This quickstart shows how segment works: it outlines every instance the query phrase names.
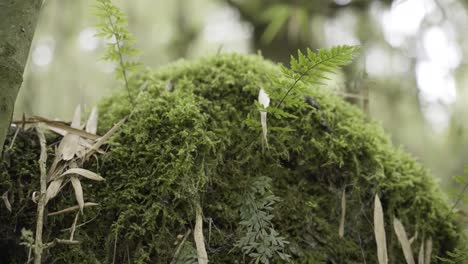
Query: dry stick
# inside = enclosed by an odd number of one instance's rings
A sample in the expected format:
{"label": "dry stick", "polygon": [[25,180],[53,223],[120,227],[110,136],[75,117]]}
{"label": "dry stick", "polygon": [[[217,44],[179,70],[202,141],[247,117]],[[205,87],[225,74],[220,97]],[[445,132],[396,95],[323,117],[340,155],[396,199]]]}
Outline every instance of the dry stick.
{"label": "dry stick", "polygon": [[181,249],[186,240],[190,234],[191,233],[191,229],[188,229],[181,242],[178,246],[175,253],[173,258],[171,262],[169,263],[171,264],[175,264]]}
{"label": "dry stick", "polygon": [[116,256],[117,244],[118,236],[118,232],[116,232],[114,241],[114,245],[113,258],[112,264],[116,263],[115,262]]}
{"label": "dry stick", "polygon": [[198,264],[207,264],[208,262],[208,258],[205,246],[204,238],[203,233],[203,226],[202,211],[199,201],[196,205],[196,217],[194,233],[194,238],[196,246],[198,259]]}
{"label": "dry stick", "polygon": [[339,228],[339,237],[342,238],[343,238],[344,234],[344,229],[346,214],[346,190],[344,189],[342,193],[341,206],[341,216]]}
{"label": "dry stick", "polygon": [[71,229],[70,239],[68,240],[73,241],[74,239],[73,240],[74,236],[74,235],[76,228],[77,221],[80,213],[80,211],[78,211],[76,215],[73,223]]}
{"label": "dry stick", "polygon": [[38,127],[36,127],[37,132],[41,148],[39,163],[40,167],[40,195],[38,203],[37,214],[36,237],[35,236],[34,254],[35,252],[34,263],[37,264],[41,264],[42,253],[43,251],[42,235],[43,229],[44,211],[46,203],[46,186],[47,182],[46,167],[47,153],[46,142],[44,134],[42,130]]}
{"label": "dry stick", "polygon": [[129,248],[128,244],[126,244],[127,256],[127,258],[128,264],[131,264],[131,262]]}

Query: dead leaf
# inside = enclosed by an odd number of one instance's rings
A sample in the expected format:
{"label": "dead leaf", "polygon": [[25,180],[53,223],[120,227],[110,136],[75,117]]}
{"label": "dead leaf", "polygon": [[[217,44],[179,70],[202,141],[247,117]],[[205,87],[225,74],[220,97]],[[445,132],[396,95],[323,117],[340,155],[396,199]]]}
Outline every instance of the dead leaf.
{"label": "dead leaf", "polygon": [[399,219],[395,217],[394,216],[393,223],[394,229],[401,246],[403,250],[404,256],[407,263],[408,264],[415,264],[414,259],[413,253],[411,247],[411,245],[407,236],[407,234],[403,225]]}
{"label": "dead leaf", "polygon": [[341,239],[344,235],[344,226],[345,222],[346,208],[346,192],[344,189],[342,193],[341,206],[341,216],[339,228],[339,236]]}
{"label": "dead leaf", "polygon": [[49,184],[49,185],[46,192],[46,205],[48,201],[52,199],[57,195],[59,191],[61,186],[62,186],[63,178],[58,178],[54,180]]}
{"label": "dead leaf", "polygon": [[89,117],[86,124],[86,132],[90,133],[91,134],[95,134],[97,133],[98,119],[98,111],[97,107],[93,107],[93,108]]}
{"label": "dead leaf", "polygon": [[8,196],[9,191],[6,191],[2,196],[2,198],[6,207],[11,214],[12,211],[12,207],[10,202]]}
{"label": "dead leaf", "polygon": [[80,128],[81,118],[81,107],[79,104],[75,109],[75,110],[73,118],[71,125],[72,128]]}
{"label": "dead leaf", "polygon": [[199,264],[207,264],[208,262],[208,258],[205,246],[205,242],[203,232],[203,223],[202,210],[200,204],[198,203],[195,210],[196,211],[195,222],[194,235],[194,239],[196,246],[198,261]]}
{"label": "dead leaf", "polygon": [[425,264],[424,261],[425,261],[424,246],[424,241],[421,242],[423,243],[421,243],[419,252],[418,257],[418,264]]}
{"label": "dead leaf", "polygon": [[377,253],[379,264],[387,264],[388,262],[387,247],[386,240],[386,236],[384,224],[384,216],[382,206],[378,195],[376,193],[374,204],[374,230],[377,247]]}
{"label": "dead leaf", "polygon": [[74,189],[75,193],[76,201],[77,201],[80,208],[81,213],[83,213],[84,204],[84,200],[82,187],[79,179],[75,176],[71,176],[70,179]]}
{"label": "dead leaf", "polygon": [[77,174],[82,176],[91,180],[100,181],[104,181],[105,179],[95,173],[85,169],[79,168],[71,168],[62,174],[60,177],[71,174]]}
{"label": "dead leaf", "polygon": [[64,132],[64,131],[68,133],[74,134],[87,139],[95,140],[99,138],[99,136],[94,134],[89,133],[81,129],[81,127],[75,128],[71,127],[67,124],[64,122],[51,120],[43,117],[37,116],[33,116],[29,122],[32,123],[43,123],[47,124],[50,130],[54,132],[63,136]]}
{"label": "dead leaf", "polygon": [[263,135],[264,141],[265,139],[265,143],[268,147],[267,132],[267,113],[265,109],[269,107],[270,102],[270,98],[269,96],[261,86],[260,89],[258,99],[259,103],[263,106],[264,109],[260,111],[261,119],[261,123]]}
{"label": "dead leaf", "polygon": [[[69,207],[65,209],[59,211],[53,212],[48,214],[48,216],[53,216],[67,213],[76,211],[76,210],[80,209],[79,205],[74,205],[76,206]],[[85,204],[84,202],[83,208],[92,207],[90,206],[95,206],[99,205],[98,203],[86,202]]]}
{"label": "dead leaf", "polygon": [[[80,136],[73,134],[69,133],[64,136],[64,137],[60,143],[59,148],[62,155],[62,159],[65,160],[69,160],[73,159],[73,158],[78,151],[79,141]],[[81,115],[81,109],[80,105],[78,105],[75,110],[74,116],[71,125],[72,128],[80,129]]]}
{"label": "dead leaf", "polygon": [[423,264],[430,264],[431,260],[432,250],[433,244],[431,236],[430,238],[425,241],[425,263]]}
{"label": "dead leaf", "polygon": [[85,157],[85,160],[89,159],[95,152],[99,150],[99,148],[107,142],[114,133],[116,133],[118,129],[122,126],[125,121],[126,121],[127,117],[126,117],[122,119],[109,130],[103,137],[99,138],[93,146],[89,149],[88,150]]}
{"label": "dead leaf", "polygon": [[47,124],[47,129],[48,129],[62,136],[65,136],[67,133],[67,131],[63,129],[58,128],[52,125]]}
{"label": "dead leaf", "polygon": [[37,193],[39,192],[35,191],[34,191],[31,196],[32,196],[31,199],[36,205],[38,202],[38,195]]}
{"label": "dead leaf", "polygon": [[417,229],[413,237],[411,237],[409,241],[411,245],[418,237],[418,232]]}

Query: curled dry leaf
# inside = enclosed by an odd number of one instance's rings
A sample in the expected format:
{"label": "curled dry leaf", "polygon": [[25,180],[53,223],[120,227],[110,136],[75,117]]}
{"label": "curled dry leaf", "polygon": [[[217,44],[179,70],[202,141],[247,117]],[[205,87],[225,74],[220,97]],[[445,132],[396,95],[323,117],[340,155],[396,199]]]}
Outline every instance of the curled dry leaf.
{"label": "curled dry leaf", "polygon": [[59,191],[61,186],[62,186],[63,178],[58,178],[54,180],[49,184],[49,185],[46,192],[46,205],[48,201],[52,199],[57,195]]}
{"label": "curled dry leaf", "polygon": [[408,264],[415,264],[414,259],[413,253],[411,247],[411,245],[407,236],[407,234],[403,225],[399,219],[395,217],[393,221],[393,223],[394,229],[401,246],[403,250],[404,256],[407,263]]}
{"label": "curled dry leaf", "polygon": [[10,213],[11,211],[12,213],[12,207],[8,197],[8,192],[7,190],[4,194],[3,192],[2,198],[6,207]]}
{"label": "curled dry leaf", "polygon": [[[81,208],[77,205],[74,206],[70,207],[69,207],[59,211],[53,212],[48,214],[48,216],[53,216],[67,213],[72,212],[73,212],[80,209]],[[98,203],[86,202],[85,204],[84,202],[83,208],[92,207],[90,206],[95,206],[99,205]]]}
{"label": "curled dry leaf", "polygon": [[101,181],[105,180],[104,178],[100,176],[95,173],[85,169],[79,168],[72,168],[63,173],[60,177],[61,178],[64,176],[72,174],[77,174],[86,178],[89,179],[97,181]]}
{"label": "curled dry leaf", "polygon": [[384,225],[384,218],[382,206],[378,195],[376,193],[374,204],[374,230],[377,247],[377,252],[378,260],[379,264],[387,264],[388,262],[387,247],[386,241],[386,237]]}
{"label": "curled dry leaf", "polygon": [[38,196],[37,191],[34,191],[31,196],[31,200],[36,204],[38,203]]}
{"label": "curled dry leaf", "polygon": [[72,185],[74,189],[76,200],[78,203],[81,213],[83,213],[84,204],[84,200],[82,187],[79,179],[75,176],[71,176],[70,178]]}
{"label": "curled dry leaf", "polygon": [[344,235],[345,215],[346,217],[346,192],[344,189],[342,193],[341,206],[341,216],[339,230],[339,236],[341,239]]}

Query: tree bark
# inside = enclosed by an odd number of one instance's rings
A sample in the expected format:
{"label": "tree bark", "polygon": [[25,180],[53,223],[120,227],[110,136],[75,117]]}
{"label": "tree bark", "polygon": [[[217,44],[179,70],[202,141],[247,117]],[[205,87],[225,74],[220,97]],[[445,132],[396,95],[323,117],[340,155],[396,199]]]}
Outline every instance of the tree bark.
{"label": "tree bark", "polygon": [[2,151],[5,138],[9,128],[14,108],[14,104],[23,80],[23,74],[29,53],[30,48],[43,0],[0,0],[0,154]]}

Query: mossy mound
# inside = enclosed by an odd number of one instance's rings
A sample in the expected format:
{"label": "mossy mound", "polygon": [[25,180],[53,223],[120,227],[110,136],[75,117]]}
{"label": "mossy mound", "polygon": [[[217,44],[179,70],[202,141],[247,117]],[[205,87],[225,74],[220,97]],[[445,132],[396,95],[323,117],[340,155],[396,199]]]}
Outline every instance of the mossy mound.
{"label": "mossy mound", "polygon": [[[393,147],[379,125],[368,122],[360,110],[324,89],[315,89],[311,96],[318,105],[284,109],[297,117],[282,119],[269,117],[269,148],[262,141],[259,110],[255,104],[260,87],[271,86],[270,76],[281,74],[277,66],[256,56],[221,55],[192,62],[180,62],[159,70],[142,73],[131,80],[131,88],[137,103],[131,106],[125,90],[103,101],[100,106],[101,134],[124,116],[130,116],[118,135],[113,138],[110,152],[88,167],[106,177],[106,182],[84,186],[86,200],[101,203],[98,209],[86,209],[84,221],[96,219],[78,229],[75,236],[83,244],[71,248],[57,247],[51,250],[51,258],[61,263],[128,263],[170,263],[177,248],[177,236],[193,228],[195,219],[195,204],[200,202],[205,220],[204,232],[210,263],[248,263],[249,259],[235,245],[247,232],[242,228],[239,208],[243,206],[252,183],[264,176],[271,178],[271,192],[282,200],[271,210],[275,230],[289,242],[285,251],[297,263],[377,263],[373,226],[373,204],[375,193],[381,197],[385,216],[390,263],[404,263],[402,251],[391,225],[393,217],[399,217],[409,234],[419,234],[413,245],[416,254],[423,237],[433,239],[433,256],[442,255],[463,243],[449,208],[433,180],[419,163],[402,151]],[[178,263],[192,263],[194,248],[193,238],[189,238],[183,246]],[[342,190],[346,190],[345,236],[341,239],[338,234]],[[59,229],[69,226],[73,217],[67,216],[54,221],[55,235],[60,234]],[[277,257],[271,259],[272,263],[283,263]]]}

